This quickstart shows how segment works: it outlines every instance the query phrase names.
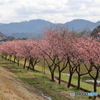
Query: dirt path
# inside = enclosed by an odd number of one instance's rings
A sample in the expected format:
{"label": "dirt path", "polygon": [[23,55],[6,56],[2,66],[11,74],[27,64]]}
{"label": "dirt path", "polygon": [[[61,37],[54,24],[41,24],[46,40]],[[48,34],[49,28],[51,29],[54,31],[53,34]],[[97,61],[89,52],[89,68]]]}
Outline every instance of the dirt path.
{"label": "dirt path", "polygon": [[40,95],[38,94],[40,93],[36,93],[34,89],[33,89],[27,84],[26,84],[23,82],[17,77],[12,73],[1,67],[0,68],[0,100],[47,100],[45,99]]}

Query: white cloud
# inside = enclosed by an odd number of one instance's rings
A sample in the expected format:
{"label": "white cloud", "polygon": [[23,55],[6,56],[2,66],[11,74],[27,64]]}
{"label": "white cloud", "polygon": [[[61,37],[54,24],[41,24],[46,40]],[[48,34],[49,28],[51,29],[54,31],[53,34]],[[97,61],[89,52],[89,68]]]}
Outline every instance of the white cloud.
{"label": "white cloud", "polygon": [[59,22],[64,23],[70,20],[76,19],[78,18],[82,19],[86,19],[86,18],[92,21],[95,21],[100,20],[99,14],[100,10],[100,5],[99,0],[56,0],[58,1],[54,0],[0,0],[0,20],[2,23],[11,22],[21,21],[25,20],[36,19],[40,18],[39,19],[49,20],[47,21],[55,22],[55,21],[59,23]]}

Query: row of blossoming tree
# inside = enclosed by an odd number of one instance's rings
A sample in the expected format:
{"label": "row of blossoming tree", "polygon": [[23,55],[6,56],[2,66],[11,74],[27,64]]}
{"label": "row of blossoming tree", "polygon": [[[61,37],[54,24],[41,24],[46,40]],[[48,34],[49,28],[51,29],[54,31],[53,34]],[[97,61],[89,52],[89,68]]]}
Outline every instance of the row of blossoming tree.
{"label": "row of blossoming tree", "polygon": [[[56,69],[58,69],[58,75],[59,73],[58,82],[60,85],[61,81],[61,73],[67,68],[69,71],[70,77],[69,75],[68,86],[69,88],[71,85],[72,76],[76,73],[78,77],[77,81],[78,81],[77,89],[80,89],[80,84],[81,76],[88,74],[94,81],[94,92],[98,91],[97,90],[96,85],[97,87],[97,80],[99,76],[100,70],[100,39],[88,37],[79,37],[73,34],[71,36],[67,30],[50,29],[46,29],[45,32],[45,33],[41,40],[35,40],[31,39],[25,40],[18,40],[7,42],[2,43],[0,46],[0,52],[2,53],[2,57],[11,61],[13,57],[13,62],[17,61],[18,64],[18,66],[20,61],[23,57],[24,61],[23,68],[26,68],[26,62],[30,63],[29,64],[28,69],[32,69],[33,71],[35,70],[34,68],[36,64],[40,62],[40,60],[45,61],[46,64],[49,69],[52,81],[55,81],[55,76],[54,74]],[[82,70],[85,69],[85,71]],[[92,74],[93,73],[95,74]]]}

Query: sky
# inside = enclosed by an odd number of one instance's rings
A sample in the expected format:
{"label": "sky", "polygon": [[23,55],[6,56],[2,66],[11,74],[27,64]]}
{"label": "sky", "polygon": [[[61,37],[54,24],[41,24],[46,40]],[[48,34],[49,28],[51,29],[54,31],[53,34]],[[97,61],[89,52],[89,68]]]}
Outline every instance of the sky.
{"label": "sky", "polygon": [[94,22],[100,21],[100,0],[0,0],[0,23],[9,23],[14,22],[27,21],[35,19],[41,19],[49,21],[55,23],[65,23],[75,19],[83,19],[88,20]]}

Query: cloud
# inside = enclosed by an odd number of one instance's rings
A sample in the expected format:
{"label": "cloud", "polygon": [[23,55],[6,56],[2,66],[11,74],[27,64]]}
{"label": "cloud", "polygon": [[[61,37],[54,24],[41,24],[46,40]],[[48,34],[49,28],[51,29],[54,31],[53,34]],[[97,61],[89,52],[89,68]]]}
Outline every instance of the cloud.
{"label": "cloud", "polygon": [[[99,7],[98,4],[100,5],[99,3],[99,0],[94,0],[96,1],[90,0],[71,0],[67,3],[71,6],[69,6],[70,11],[68,12],[73,12],[73,16],[78,16],[76,17],[81,16],[79,17],[86,16],[91,16],[91,18],[94,17],[94,16],[99,14],[100,10],[100,6]],[[99,19],[98,18],[98,20],[99,20]]]}
{"label": "cloud", "polygon": [[34,19],[45,19],[50,21],[53,22],[57,21],[58,22],[64,22],[78,18],[82,19],[86,18],[90,18],[91,21],[99,20],[100,5],[99,0],[56,0],[58,1],[54,0],[0,0],[0,9],[3,9],[1,10],[0,11],[0,20],[3,22],[7,22],[18,21]]}
{"label": "cloud", "polygon": [[62,11],[63,13],[64,9],[65,9],[68,7],[66,6],[67,0],[56,0],[58,1],[50,0],[46,1],[48,0],[40,0],[42,1],[38,0],[36,1],[38,2],[30,2],[28,1],[27,5],[23,4],[25,5],[22,4],[20,7],[16,8],[16,10],[15,11],[19,14],[25,14],[25,12],[28,13],[26,12],[30,12],[33,13],[31,12],[36,13],[57,13]]}

